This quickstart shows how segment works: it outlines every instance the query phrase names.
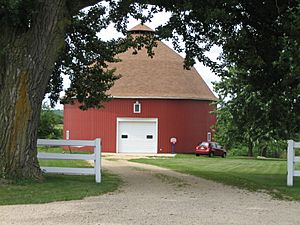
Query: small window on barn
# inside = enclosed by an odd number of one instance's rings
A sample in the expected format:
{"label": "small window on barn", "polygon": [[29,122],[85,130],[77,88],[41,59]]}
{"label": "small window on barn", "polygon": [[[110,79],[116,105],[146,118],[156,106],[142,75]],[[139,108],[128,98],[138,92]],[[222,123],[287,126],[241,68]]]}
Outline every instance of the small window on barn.
{"label": "small window on barn", "polygon": [[128,137],[129,136],[124,134],[122,135],[121,136],[122,139],[127,139]]}
{"label": "small window on barn", "polygon": [[134,113],[141,113],[141,105],[137,100],[134,104],[133,110],[134,108]]}
{"label": "small window on barn", "polygon": [[153,139],[153,135],[147,135],[146,138],[149,139]]}

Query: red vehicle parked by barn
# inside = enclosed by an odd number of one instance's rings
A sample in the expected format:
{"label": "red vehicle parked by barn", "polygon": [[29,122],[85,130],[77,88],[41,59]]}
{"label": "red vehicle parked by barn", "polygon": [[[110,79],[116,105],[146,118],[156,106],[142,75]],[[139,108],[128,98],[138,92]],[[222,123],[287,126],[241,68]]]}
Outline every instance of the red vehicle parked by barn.
{"label": "red vehicle parked by barn", "polygon": [[216,156],[226,157],[227,152],[226,151],[222,146],[215,142],[203,142],[196,146],[195,152],[196,156],[203,155],[208,155],[209,157]]}

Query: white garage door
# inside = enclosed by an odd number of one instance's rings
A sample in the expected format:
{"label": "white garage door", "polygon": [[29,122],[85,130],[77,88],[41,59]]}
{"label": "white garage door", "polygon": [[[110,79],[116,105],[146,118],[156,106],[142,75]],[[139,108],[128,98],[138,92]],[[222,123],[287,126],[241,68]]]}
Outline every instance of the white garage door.
{"label": "white garage door", "polygon": [[118,139],[117,137],[118,145],[118,152],[121,153],[157,153],[157,121],[152,119],[153,120],[142,120],[138,119],[136,120],[132,119],[128,121],[123,120],[118,121]]}

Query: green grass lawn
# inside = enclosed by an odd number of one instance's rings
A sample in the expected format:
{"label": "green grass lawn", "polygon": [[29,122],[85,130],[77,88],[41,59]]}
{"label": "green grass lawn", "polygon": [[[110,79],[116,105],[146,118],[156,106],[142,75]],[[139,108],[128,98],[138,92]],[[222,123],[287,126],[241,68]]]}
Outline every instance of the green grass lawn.
{"label": "green grass lawn", "polygon": [[[26,181],[18,182],[11,184],[0,184],[0,205],[21,204],[44,203],[58,201],[81,199],[88,196],[95,196],[114,191],[119,187],[122,182],[120,178],[104,171],[102,174],[102,182],[99,184],[95,183],[95,176],[81,176],[50,174],[45,174],[45,180],[39,183]],[[72,167],[92,167],[88,162],[80,160],[40,160],[40,165],[43,166]],[[60,152],[62,150],[58,148],[53,148],[52,150],[47,152]]]}
{"label": "green grass lawn", "polygon": [[76,153],[83,154],[92,154],[95,152],[91,151],[87,151],[73,150],[69,150],[67,146],[66,149],[64,149],[61,147],[48,147],[44,146],[42,147],[38,147],[38,152],[53,153],[68,153],[69,155],[69,153],[73,154],[71,153],[78,154]]}
{"label": "green grass lawn", "polygon": [[273,196],[281,199],[300,200],[300,177],[294,177],[294,187],[286,187],[286,161],[273,159],[264,160],[260,160],[244,158],[225,158],[225,159],[217,157],[210,158],[205,156],[196,157],[195,155],[178,155],[174,158],[161,158],[135,159],[131,161],[155,165],[171,169],[176,171],[193,175],[223,183],[229,185],[235,186],[253,191],[265,191]]}

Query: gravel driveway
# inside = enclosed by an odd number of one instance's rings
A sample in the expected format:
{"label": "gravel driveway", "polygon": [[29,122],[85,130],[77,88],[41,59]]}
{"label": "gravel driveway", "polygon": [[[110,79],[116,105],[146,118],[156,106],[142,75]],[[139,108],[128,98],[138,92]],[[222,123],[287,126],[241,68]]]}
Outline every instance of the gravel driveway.
{"label": "gravel driveway", "polygon": [[254,193],[227,186],[195,177],[152,166],[128,162],[124,160],[103,160],[104,168],[119,175],[124,179],[125,183],[119,191],[96,197],[91,197],[81,200],[32,205],[0,206],[0,224],[6,225],[15,224],[107,224],[111,225],[124,224],[186,224],[190,225],[197,224],[227,225],[232,224],[261,224],[265,225],[276,224],[300,224],[300,203],[275,200],[263,193]]}

